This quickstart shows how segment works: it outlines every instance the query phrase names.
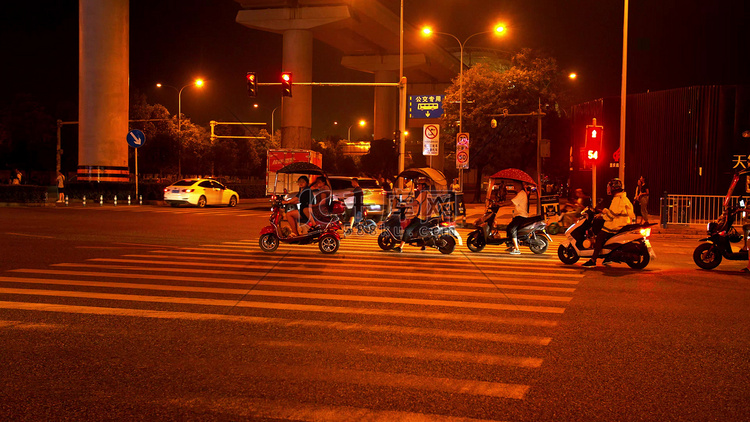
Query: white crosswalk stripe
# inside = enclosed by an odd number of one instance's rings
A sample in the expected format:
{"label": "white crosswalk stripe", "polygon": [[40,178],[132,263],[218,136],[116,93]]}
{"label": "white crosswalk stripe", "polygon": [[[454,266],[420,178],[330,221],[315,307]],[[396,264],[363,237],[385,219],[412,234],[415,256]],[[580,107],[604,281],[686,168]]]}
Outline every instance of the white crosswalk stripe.
{"label": "white crosswalk stripe", "polygon": [[[131,317],[159,320],[218,322],[243,325],[264,335],[252,339],[251,347],[269,352],[283,351],[275,364],[258,365],[258,376],[271,382],[310,382],[323,385],[348,383],[353,389],[386,388],[428,395],[448,394],[492,400],[523,400],[532,387],[524,373],[542,367],[545,348],[549,345],[566,305],[572,300],[583,275],[580,269],[561,266],[553,254],[510,256],[497,246],[475,254],[460,246],[449,256],[432,249],[409,248],[400,254],[380,251],[374,236],[353,236],[343,239],[338,254],[322,255],[316,245],[296,246],[284,245],[274,253],[262,253],[255,238],[215,244],[124,253],[118,257],[93,258],[83,262],[60,262],[45,268],[17,268],[0,275],[0,310],[24,311],[30,321],[3,321],[0,331],[34,326],[34,314],[57,313],[114,318]],[[441,415],[295,402],[281,396],[276,400],[247,398],[249,416],[314,420],[332,412],[349,420],[469,420]],[[382,361],[439,363],[450,371],[419,374],[393,370]],[[347,358],[312,366],[293,357],[313,353]],[[477,365],[492,369],[496,375],[486,379],[477,375]]]}

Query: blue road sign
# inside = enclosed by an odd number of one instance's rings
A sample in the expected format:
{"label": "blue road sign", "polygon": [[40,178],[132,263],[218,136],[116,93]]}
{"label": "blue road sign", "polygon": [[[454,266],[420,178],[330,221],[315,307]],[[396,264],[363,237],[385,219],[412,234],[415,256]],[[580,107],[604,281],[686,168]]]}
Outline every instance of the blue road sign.
{"label": "blue road sign", "polygon": [[141,131],[136,129],[130,131],[127,136],[127,142],[130,146],[134,148],[138,148],[142,146],[145,142],[145,134]]}
{"label": "blue road sign", "polygon": [[419,95],[415,96],[409,96],[409,119],[435,119],[441,117],[443,113],[443,95]]}

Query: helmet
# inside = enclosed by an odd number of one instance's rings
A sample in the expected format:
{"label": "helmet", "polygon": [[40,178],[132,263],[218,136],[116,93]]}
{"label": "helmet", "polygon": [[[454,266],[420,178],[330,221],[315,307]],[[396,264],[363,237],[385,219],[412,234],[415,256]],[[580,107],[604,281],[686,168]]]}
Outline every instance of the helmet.
{"label": "helmet", "polygon": [[622,181],[618,178],[614,178],[608,182],[607,188],[607,192],[609,195],[613,195],[617,193],[624,191]]}

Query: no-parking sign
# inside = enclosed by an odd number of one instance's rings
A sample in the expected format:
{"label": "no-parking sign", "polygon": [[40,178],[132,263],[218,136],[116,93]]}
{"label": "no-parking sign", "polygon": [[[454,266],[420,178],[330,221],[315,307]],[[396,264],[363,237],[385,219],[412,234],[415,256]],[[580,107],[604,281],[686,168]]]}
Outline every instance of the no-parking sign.
{"label": "no-parking sign", "polygon": [[427,124],[423,126],[423,155],[428,156],[437,156],[439,151],[439,125],[433,124]]}

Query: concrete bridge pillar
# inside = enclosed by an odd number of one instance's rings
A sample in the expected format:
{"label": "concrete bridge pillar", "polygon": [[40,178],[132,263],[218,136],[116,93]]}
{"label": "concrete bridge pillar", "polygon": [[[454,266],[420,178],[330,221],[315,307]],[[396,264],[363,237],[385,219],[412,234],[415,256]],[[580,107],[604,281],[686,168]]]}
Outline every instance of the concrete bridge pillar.
{"label": "concrete bridge pillar", "polygon": [[292,97],[282,97],[281,112],[281,140],[282,148],[305,149],[311,149],[312,99],[312,86],[306,86],[294,85],[295,82],[312,82],[312,61],[313,35],[310,30],[301,29],[288,29],[283,34],[282,71],[292,71]]}
{"label": "concrete bridge pillar", "polygon": [[[375,87],[374,98],[374,139],[394,139],[394,135],[398,124],[398,89],[390,87]],[[391,83],[398,80],[398,70],[379,70],[374,73],[374,82],[379,83]]]}
{"label": "concrete bridge pillar", "polygon": [[125,182],[129,180],[127,133],[128,129],[129,97],[129,0],[79,0],[79,136],[78,179],[89,181],[116,181]]}
{"label": "concrete bridge pillar", "polygon": [[[393,139],[398,125],[399,90],[395,87],[375,87],[374,108],[374,139]],[[374,74],[374,82],[387,82],[391,83],[398,82],[399,76],[399,55],[362,55],[360,56],[346,56],[342,58],[341,65],[351,69]],[[409,54],[404,56],[404,68],[410,68],[426,64],[426,57],[422,54]]]}

